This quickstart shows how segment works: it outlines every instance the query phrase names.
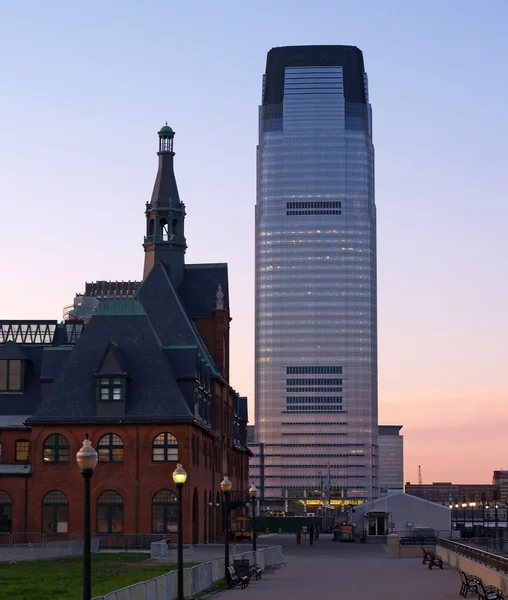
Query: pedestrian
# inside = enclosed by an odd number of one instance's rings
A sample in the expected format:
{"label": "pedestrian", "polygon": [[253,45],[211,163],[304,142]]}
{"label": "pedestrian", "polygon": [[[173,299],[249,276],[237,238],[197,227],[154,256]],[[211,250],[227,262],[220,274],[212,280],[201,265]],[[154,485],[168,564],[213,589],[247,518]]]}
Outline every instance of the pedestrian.
{"label": "pedestrian", "polygon": [[306,539],[307,535],[308,529],[306,525],[303,525],[303,529],[302,527],[303,533],[303,535]]}
{"label": "pedestrian", "polygon": [[309,532],[309,537],[310,545],[313,545],[314,537],[314,528],[315,527],[311,526]]}
{"label": "pedestrian", "polygon": [[296,535],[297,545],[301,545],[302,533],[300,529],[299,528]]}
{"label": "pedestrian", "polygon": [[316,525],[315,530],[315,540],[318,540],[319,538],[319,527],[320,526]]}

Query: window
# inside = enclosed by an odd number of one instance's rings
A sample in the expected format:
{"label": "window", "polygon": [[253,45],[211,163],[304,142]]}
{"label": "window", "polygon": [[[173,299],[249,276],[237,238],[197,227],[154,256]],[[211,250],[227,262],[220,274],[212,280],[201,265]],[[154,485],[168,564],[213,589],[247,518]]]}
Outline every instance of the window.
{"label": "window", "polygon": [[162,462],[178,461],[178,443],[176,438],[171,433],[165,432],[166,433],[161,433],[155,437],[152,447],[152,457],[153,461]]}
{"label": "window", "polygon": [[177,532],[178,506],[178,501],[177,497],[173,491],[166,489],[158,491],[153,497],[152,502],[152,532],[164,534]]}
{"label": "window", "polygon": [[96,529],[97,533],[123,533],[123,501],[122,496],[117,492],[112,490],[108,490],[101,493],[97,500],[97,518]]}
{"label": "window", "polygon": [[122,437],[112,433],[108,433],[101,437],[98,443],[98,458],[99,462],[123,462],[124,458],[124,449]]}
{"label": "window", "polygon": [[27,462],[29,455],[29,450],[30,444],[28,440],[22,440],[16,440],[15,445],[15,460],[20,461]]}
{"label": "window", "polygon": [[10,533],[12,526],[12,501],[10,495],[6,492],[0,490],[0,533]]}
{"label": "window", "polygon": [[0,360],[0,391],[22,391],[22,360]]}
{"label": "window", "polygon": [[42,532],[51,533],[67,533],[68,529],[68,500],[65,494],[58,490],[54,490],[47,493],[44,497],[42,503]]}
{"label": "window", "polygon": [[124,382],[122,378],[102,377],[98,380],[99,389],[98,398],[101,402],[119,402],[123,401],[125,397],[124,390]]}
{"label": "window", "polygon": [[56,462],[65,463],[69,463],[69,444],[67,439],[62,434],[52,434],[45,440],[43,448],[43,462],[53,463]]}

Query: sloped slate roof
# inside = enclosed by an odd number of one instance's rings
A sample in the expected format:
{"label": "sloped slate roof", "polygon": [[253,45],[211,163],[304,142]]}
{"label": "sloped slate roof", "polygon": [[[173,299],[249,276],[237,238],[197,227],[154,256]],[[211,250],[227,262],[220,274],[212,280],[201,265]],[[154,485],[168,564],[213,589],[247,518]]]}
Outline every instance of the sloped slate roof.
{"label": "sloped slate roof", "polygon": [[24,353],[21,345],[13,341],[7,341],[4,345],[0,346],[0,360],[26,360],[27,358]]}
{"label": "sloped slate roof", "polygon": [[157,263],[152,269],[138,292],[137,297],[142,304],[154,328],[162,346],[168,347],[181,346],[197,346],[202,357],[206,359],[213,375],[218,376],[215,364],[197,330],[172,284],[168,273],[163,263]]}
{"label": "sloped slate roof", "polygon": [[[181,392],[148,317],[143,315],[94,315],[53,384],[49,393],[28,423],[47,422],[61,422],[126,421],[193,420],[193,416]],[[123,362],[129,377],[125,416],[115,417],[96,417],[96,383],[95,376],[107,347],[112,340],[121,349]]]}
{"label": "sloped slate roof", "polygon": [[40,375],[41,379],[46,380],[52,380],[55,378],[73,349],[73,346],[48,346],[43,349],[41,370]]}
{"label": "sloped slate roof", "polygon": [[178,288],[178,293],[189,315],[192,319],[212,317],[216,306],[216,297],[218,285],[222,285],[222,290],[224,294],[224,304],[225,308],[229,307],[228,272],[228,268],[226,263],[217,263],[215,264],[190,264],[185,266],[183,281]]}

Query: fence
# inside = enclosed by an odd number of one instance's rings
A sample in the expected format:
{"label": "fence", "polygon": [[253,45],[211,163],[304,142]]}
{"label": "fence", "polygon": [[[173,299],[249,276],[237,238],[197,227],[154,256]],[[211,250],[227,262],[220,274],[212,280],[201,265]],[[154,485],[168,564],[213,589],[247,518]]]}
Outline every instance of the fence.
{"label": "fence", "polygon": [[[177,590],[177,571],[171,571],[166,574],[150,580],[138,583],[102,596],[96,597],[92,600],[175,600]],[[184,597],[192,596],[209,587],[216,581],[224,578],[224,561],[221,557],[184,570]],[[281,546],[269,547],[258,550],[255,554],[253,551],[231,556],[232,561],[238,559],[246,559],[253,563],[257,563],[264,569],[276,566],[283,562]]]}
{"label": "fence", "polygon": [[[79,540],[57,541],[48,541],[44,540],[39,543],[27,543],[13,544],[9,546],[0,546],[0,562],[17,561],[42,560],[56,558],[77,556],[83,554],[83,542]],[[99,539],[92,539],[92,543],[91,548],[92,552],[99,552]]]}

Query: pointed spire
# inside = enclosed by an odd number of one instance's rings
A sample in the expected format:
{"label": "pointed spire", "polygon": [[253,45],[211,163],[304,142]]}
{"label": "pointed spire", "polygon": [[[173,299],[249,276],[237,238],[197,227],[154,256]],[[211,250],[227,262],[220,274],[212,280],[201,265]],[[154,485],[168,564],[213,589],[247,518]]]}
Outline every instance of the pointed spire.
{"label": "pointed spire", "polygon": [[175,132],[166,122],[159,131],[158,169],[150,203],[146,203],[146,235],[144,240],[145,258],[144,273],[143,278],[145,278],[155,263],[160,261],[165,263],[169,268],[173,284],[177,287],[183,278],[184,256],[187,247],[184,232],[185,205],[180,201],[174,170],[174,158],[173,143]]}

